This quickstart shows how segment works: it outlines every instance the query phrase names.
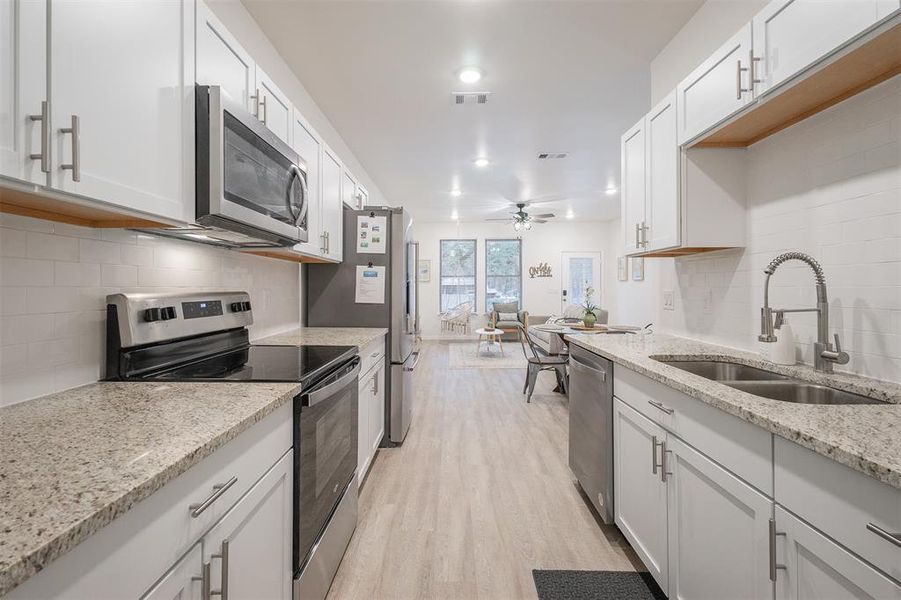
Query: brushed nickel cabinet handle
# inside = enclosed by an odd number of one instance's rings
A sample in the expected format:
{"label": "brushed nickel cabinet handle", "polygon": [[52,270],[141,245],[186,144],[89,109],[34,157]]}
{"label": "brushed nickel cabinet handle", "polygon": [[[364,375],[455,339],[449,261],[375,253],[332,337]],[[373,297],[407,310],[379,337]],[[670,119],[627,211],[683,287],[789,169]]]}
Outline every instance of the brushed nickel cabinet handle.
{"label": "brushed nickel cabinet handle", "polygon": [[211,594],[211,563],[205,562],[202,566],[202,575],[192,577],[192,581],[201,581],[201,600],[210,600]]}
{"label": "brushed nickel cabinet handle", "polygon": [[666,440],[660,443],[661,449],[661,460],[660,464],[661,474],[661,482],[666,483],[668,475],[672,475],[674,473],[667,471],[667,454],[672,452],[666,449]]}
{"label": "brushed nickel cabinet handle", "polygon": [[231,487],[237,482],[237,477],[233,476],[225,484],[216,484],[212,487],[213,491],[205,500],[200,503],[191,504],[188,508],[191,510],[191,517],[196,518],[202,514],[207,509],[227,491]]}
{"label": "brushed nickel cabinet handle", "polygon": [[901,547],[901,534],[893,534],[871,522],[866,525],[867,529],[892,544],[898,547]]}
{"label": "brushed nickel cabinet handle", "polygon": [[50,173],[50,139],[49,116],[49,103],[45,100],[41,102],[41,112],[37,115],[29,115],[30,121],[41,121],[41,144],[39,153],[34,153],[29,155],[30,160],[41,160],[41,171],[45,173]]}
{"label": "brushed nickel cabinet handle", "polygon": [[636,222],[635,225],[635,249],[640,248],[640,226],[638,222]]}
{"label": "brushed nickel cabinet handle", "polygon": [[60,133],[68,134],[72,134],[72,162],[60,165],[61,170],[72,170],[72,180],[78,183],[81,179],[80,174],[80,120],[78,116],[73,114],[71,117],[71,127],[59,129]]}
{"label": "brushed nickel cabinet handle", "polygon": [[777,563],[776,550],[776,537],[787,535],[783,532],[777,532],[775,518],[770,518],[769,523],[769,577],[771,581],[776,582],[776,573],[779,568],[784,570],[788,567]]}
{"label": "brushed nickel cabinet handle", "polygon": [[652,436],[652,474],[657,476],[658,468],[663,468],[662,459],[660,464],[658,464],[657,459],[657,450],[658,446],[663,448],[664,444],[663,442],[658,442],[657,436]]}
{"label": "brushed nickel cabinet handle", "polygon": [[736,99],[741,100],[743,93],[752,91],[752,87],[746,88],[742,87],[742,73],[750,70],[748,67],[742,67],[742,63],[740,59],[737,61],[736,78]]}
{"label": "brushed nickel cabinet handle", "polygon": [[260,105],[260,93],[259,88],[255,88],[255,94],[251,95],[250,99],[254,102],[253,115],[259,119]]}
{"label": "brushed nickel cabinet handle", "polygon": [[763,83],[763,80],[757,78],[757,64],[762,59],[759,57],[754,57],[753,49],[749,49],[750,76],[749,74],[750,80],[749,81],[751,90],[748,91],[752,91],[754,84]]}
{"label": "brushed nickel cabinet handle", "polygon": [[657,401],[652,400],[648,400],[648,403],[658,409],[670,415],[674,415],[674,409],[668,407]]}
{"label": "brushed nickel cabinet handle", "polygon": [[229,540],[222,540],[220,553],[211,555],[211,558],[221,559],[222,563],[221,570],[221,575],[220,588],[217,590],[209,590],[209,596],[219,596],[223,600],[227,600],[228,596],[228,578],[229,556]]}
{"label": "brushed nickel cabinet handle", "polygon": [[267,123],[267,98],[268,97],[264,96],[259,99],[259,105],[258,112],[262,111],[262,117],[259,118],[265,126]]}

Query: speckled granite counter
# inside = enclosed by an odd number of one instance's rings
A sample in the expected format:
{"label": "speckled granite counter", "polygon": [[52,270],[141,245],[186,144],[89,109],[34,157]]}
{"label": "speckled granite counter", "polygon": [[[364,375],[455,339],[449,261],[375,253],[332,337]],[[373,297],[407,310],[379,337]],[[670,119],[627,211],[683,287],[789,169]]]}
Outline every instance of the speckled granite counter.
{"label": "speckled granite counter", "polygon": [[[815,372],[811,367],[801,365],[789,367],[774,365],[762,360],[757,354],[673,336],[656,334],[647,336],[633,335],[566,335],[567,340],[612,360],[617,363],[808,448],[897,488],[901,488],[901,385],[839,373],[828,375]],[[651,357],[662,359],[727,360],[768,370],[884,400],[890,404],[872,405],[817,405],[783,402],[749,394],[660,362]]]}
{"label": "speckled granite counter", "polygon": [[108,523],[293,398],[299,385],[287,383],[95,383],[0,409],[0,596],[18,585]]}
{"label": "speckled granite counter", "polygon": [[301,346],[314,345],[337,346],[357,346],[361,348],[375,339],[388,333],[387,328],[337,327],[302,327],[290,331],[260,339],[252,342],[259,345],[288,345]]}

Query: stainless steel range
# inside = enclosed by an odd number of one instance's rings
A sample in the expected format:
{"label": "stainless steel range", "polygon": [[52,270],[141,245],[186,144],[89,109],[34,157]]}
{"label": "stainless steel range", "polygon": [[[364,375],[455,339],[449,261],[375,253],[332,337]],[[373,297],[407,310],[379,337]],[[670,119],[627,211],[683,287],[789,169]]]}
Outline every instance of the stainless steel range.
{"label": "stainless steel range", "polygon": [[112,380],[139,381],[193,381],[298,382],[301,390],[294,400],[294,504],[293,547],[295,599],[314,600],[324,598],[356,525],[358,491],[356,482],[359,355],[355,346],[257,346],[250,344],[247,327],[253,323],[251,300],[247,292],[207,292],[176,294],[116,294],[108,296],[106,378]]}

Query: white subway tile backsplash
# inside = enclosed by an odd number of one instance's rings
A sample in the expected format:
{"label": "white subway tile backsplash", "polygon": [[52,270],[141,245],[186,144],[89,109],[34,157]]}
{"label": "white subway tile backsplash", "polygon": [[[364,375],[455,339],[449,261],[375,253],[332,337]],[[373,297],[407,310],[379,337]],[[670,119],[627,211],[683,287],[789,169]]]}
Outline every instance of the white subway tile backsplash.
{"label": "white subway tile backsplash", "polygon": [[264,258],[123,230],[93,229],[0,213],[0,392],[0,406],[98,380],[101,376],[105,341],[106,295],[121,292],[168,292],[183,289],[241,289],[250,292],[255,312],[251,336],[256,338],[299,325],[299,267],[294,263]]}
{"label": "white subway tile backsplash", "polygon": [[[901,75],[748,148],[748,243],[745,249],[676,260],[670,269],[677,299],[675,312],[657,312],[664,330],[754,350],[756,346],[765,266],[780,252],[797,249],[813,255],[825,269],[831,304],[830,328],[840,334],[853,359],[845,369],[873,377],[901,381],[901,150],[898,143],[901,132]],[[815,304],[812,273],[806,266],[789,262],[782,265],[771,281],[771,304],[780,307],[806,307]],[[790,315],[803,362],[813,362],[812,342],[816,340],[816,320],[814,315]],[[709,287],[713,296],[713,311],[705,311],[703,297]]]}

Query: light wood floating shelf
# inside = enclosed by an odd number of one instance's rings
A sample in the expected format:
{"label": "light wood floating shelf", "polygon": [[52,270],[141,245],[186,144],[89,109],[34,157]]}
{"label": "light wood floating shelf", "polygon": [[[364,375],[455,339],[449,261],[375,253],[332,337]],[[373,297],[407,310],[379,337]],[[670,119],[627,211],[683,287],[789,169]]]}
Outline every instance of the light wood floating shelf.
{"label": "light wood floating shelf", "polygon": [[834,105],[881,82],[901,73],[901,24],[897,24],[853,48],[796,83],[787,82],[788,89],[763,98],[731,122],[694,143],[691,147],[746,147]]}
{"label": "light wood floating shelf", "polygon": [[723,250],[732,249],[736,247],[681,247],[668,250],[662,250],[645,254],[634,256],[636,258],[673,258]]}
{"label": "light wood floating shelf", "polygon": [[275,249],[271,250],[243,250],[242,253],[253,254],[253,255],[305,264],[310,263],[319,263],[326,264],[334,262],[319,258],[302,255],[289,250],[282,250]]}
{"label": "light wood floating shelf", "polygon": [[118,212],[114,210],[67,201],[14,189],[0,188],[0,212],[20,215],[40,219],[94,228],[155,228],[170,226],[164,223]]}

